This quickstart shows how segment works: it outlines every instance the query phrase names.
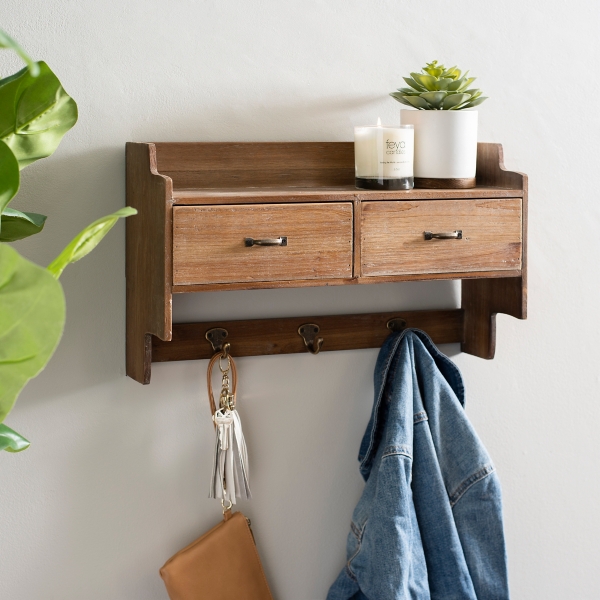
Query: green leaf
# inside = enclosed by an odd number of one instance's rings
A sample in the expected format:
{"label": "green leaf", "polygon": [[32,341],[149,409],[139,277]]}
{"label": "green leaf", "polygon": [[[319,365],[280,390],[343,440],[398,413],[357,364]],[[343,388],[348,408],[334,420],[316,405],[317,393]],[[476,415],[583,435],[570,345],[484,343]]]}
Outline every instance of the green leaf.
{"label": "green leaf", "polygon": [[417,73],[410,73],[411,77],[418,83],[425,88],[425,91],[437,91],[437,79],[430,75],[421,74]]}
{"label": "green leaf", "polygon": [[455,66],[445,70],[443,74],[442,72],[442,77],[446,78],[450,78],[453,80],[459,79],[461,75],[461,71]]}
{"label": "green leaf", "polygon": [[0,139],[4,141],[14,153],[21,169],[39,159],[47,157],[55,151],[64,135],[77,122],[77,106],[74,100],[66,93],[57,77],[44,62],[39,62],[40,74],[34,78],[26,68],[0,82]]}
{"label": "green leaf", "polygon": [[403,77],[404,81],[410,86],[419,92],[423,92],[427,91],[427,88],[418,83],[413,79],[408,77]]}
{"label": "green leaf", "polygon": [[452,94],[448,95],[444,101],[442,106],[443,110],[450,110],[456,107],[470,99],[470,94],[456,93],[458,94]]}
{"label": "green leaf", "polygon": [[481,96],[468,102],[465,106],[460,108],[471,108],[480,104],[489,98]]}
{"label": "green leaf", "polygon": [[43,229],[47,216],[36,213],[21,212],[10,208],[6,208],[0,217],[0,242],[13,242],[30,236],[38,233]]}
{"label": "green leaf", "polygon": [[48,271],[57,279],[59,278],[66,266],[79,260],[93,250],[121,217],[125,217],[137,214],[137,210],[130,207],[125,207],[92,223],[78,234],[52,263],[48,267]]}
{"label": "green leaf", "polygon": [[421,69],[433,77],[438,78],[444,73],[445,69],[444,65],[438,65],[436,60],[431,62],[432,63],[427,63],[425,67]]}
{"label": "green leaf", "polygon": [[467,88],[470,83],[475,80],[475,78],[467,79],[466,76],[468,73],[467,71],[463,77],[452,82],[448,87],[448,91],[456,92],[463,91]]}
{"label": "green leaf", "polygon": [[47,270],[27,260],[11,247],[5,244],[0,244],[0,422],[3,421],[12,408],[20,392],[27,382],[43,369],[52,355],[61,337],[65,320],[65,300],[61,285]]}
{"label": "green leaf", "polygon": [[0,451],[5,450],[14,453],[22,451],[26,449],[30,446],[30,442],[20,434],[5,425],[0,423]]}
{"label": "green leaf", "polygon": [[481,96],[482,92],[478,89],[469,89],[464,92],[464,93],[472,95],[471,96],[471,101]]}
{"label": "green leaf", "polygon": [[415,90],[410,88],[401,88],[397,91],[404,95],[419,95],[421,92]]}
{"label": "green leaf", "polygon": [[19,166],[16,158],[11,150],[4,142],[0,141],[0,214],[19,190],[20,182],[20,177]]}
{"label": "green leaf", "polygon": [[431,110],[432,108],[424,99],[419,96],[408,96],[404,98],[409,102],[409,104],[416,108],[427,110]]}
{"label": "green leaf", "polygon": [[10,37],[7,33],[0,29],[0,48],[10,49],[17,53],[27,65],[32,76],[36,77],[39,73],[39,65],[35,62],[32,59],[14,39]]}
{"label": "green leaf", "polygon": [[453,81],[453,79],[449,78],[439,78],[437,83],[437,87],[441,90],[447,90],[449,86]]}
{"label": "green leaf", "polygon": [[471,84],[477,78],[473,77],[472,77],[467,79],[465,78],[463,82],[456,91],[459,92],[464,92]]}
{"label": "green leaf", "polygon": [[447,96],[447,92],[443,91],[436,91],[434,92],[427,92],[420,94],[420,97],[424,99],[435,109],[440,109],[442,103]]}
{"label": "green leaf", "polygon": [[414,106],[406,99],[409,97],[416,97],[414,96],[409,96],[402,94],[398,92],[394,92],[389,94],[396,100],[401,103],[408,106]]}

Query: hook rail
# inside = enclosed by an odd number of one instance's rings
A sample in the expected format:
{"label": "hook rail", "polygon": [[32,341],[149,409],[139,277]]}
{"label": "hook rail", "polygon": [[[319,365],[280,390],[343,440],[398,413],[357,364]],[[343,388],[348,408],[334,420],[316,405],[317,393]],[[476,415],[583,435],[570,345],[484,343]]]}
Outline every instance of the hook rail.
{"label": "hook rail", "polygon": [[[213,355],[213,349],[205,337],[209,331],[218,328],[227,332],[227,340],[231,345],[235,356],[251,356],[298,353],[374,348],[379,348],[390,333],[408,327],[418,328],[427,332],[436,344],[451,343],[462,343],[464,339],[464,311],[460,309],[415,311],[310,317],[301,317],[179,324],[174,324],[172,341],[164,341],[152,336],[152,362],[207,359]],[[307,342],[299,331],[303,326],[308,331],[310,325],[311,338]],[[319,331],[314,331],[315,325]]]}

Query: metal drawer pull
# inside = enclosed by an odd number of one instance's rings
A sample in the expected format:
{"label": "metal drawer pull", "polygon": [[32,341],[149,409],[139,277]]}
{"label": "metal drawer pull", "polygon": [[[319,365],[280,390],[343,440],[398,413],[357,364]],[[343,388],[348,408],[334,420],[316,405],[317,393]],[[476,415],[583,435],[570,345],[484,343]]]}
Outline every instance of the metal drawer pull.
{"label": "metal drawer pull", "polygon": [[245,238],[245,247],[260,246],[287,246],[287,237],[283,236],[285,237],[273,238],[257,239],[249,238]]}
{"label": "metal drawer pull", "polygon": [[447,232],[433,233],[429,231],[424,232],[424,240],[439,239],[462,239],[462,230],[458,230],[453,232]]}

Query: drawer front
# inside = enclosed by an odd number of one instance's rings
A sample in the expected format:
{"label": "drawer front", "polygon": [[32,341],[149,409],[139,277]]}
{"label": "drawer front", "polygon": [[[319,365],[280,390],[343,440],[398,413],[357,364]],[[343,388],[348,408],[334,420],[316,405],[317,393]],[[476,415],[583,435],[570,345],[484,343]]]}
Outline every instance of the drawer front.
{"label": "drawer front", "polygon": [[[352,278],[353,232],[353,203],[307,203],[303,204],[271,204],[203,206],[177,206],[173,208],[173,285],[340,278]],[[281,238],[287,238],[285,246],[246,246],[246,237],[256,240]]]}
{"label": "drawer front", "polygon": [[[435,273],[457,273],[461,272],[515,270],[521,269],[522,243],[522,202],[520,198],[495,200],[491,199],[423,201],[403,201],[363,202],[361,220],[361,264],[363,277],[374,276]],[[462,231],[462,239],[425,239],[425,231],[435,233]]]}

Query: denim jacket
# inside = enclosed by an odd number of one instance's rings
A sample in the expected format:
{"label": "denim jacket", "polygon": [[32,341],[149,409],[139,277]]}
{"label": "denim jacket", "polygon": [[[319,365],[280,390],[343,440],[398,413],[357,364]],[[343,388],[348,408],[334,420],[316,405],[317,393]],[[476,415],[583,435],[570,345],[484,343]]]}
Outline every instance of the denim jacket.
{"label": "denim jacket", "polygon": [[380,352],[375,369],[375,400],[371,417],[360,448],[360,470],[367,484],[355,509],[347,542],[347,563],[328,593],[327,600],[505,600],[509,598],[499,482],[490,458],[467,418],[464,409],[465,394],[461,375],[457,367],[439,351],[425,332],[410,329],[389,336]]}

